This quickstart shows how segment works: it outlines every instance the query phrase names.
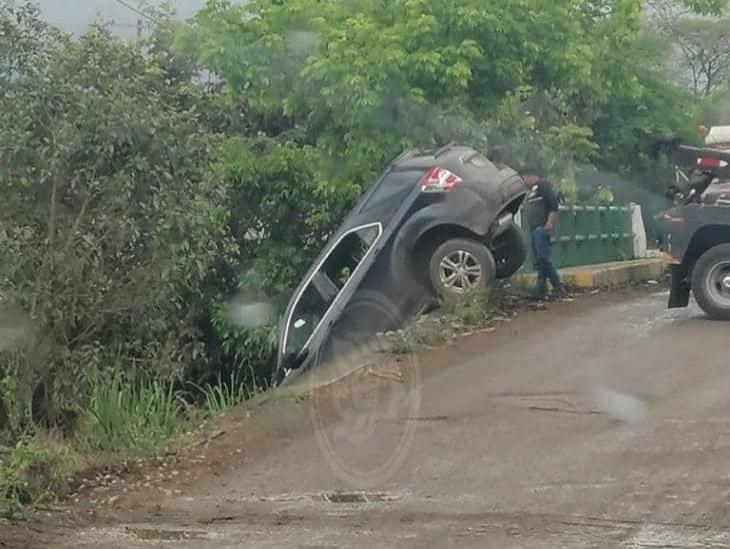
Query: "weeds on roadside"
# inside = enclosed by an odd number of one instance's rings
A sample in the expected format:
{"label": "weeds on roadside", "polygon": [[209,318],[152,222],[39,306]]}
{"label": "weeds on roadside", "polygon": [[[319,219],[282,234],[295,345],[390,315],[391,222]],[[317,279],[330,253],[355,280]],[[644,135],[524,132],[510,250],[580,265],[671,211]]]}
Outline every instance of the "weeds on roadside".
{"label": "weeds on roadside", "polygon": [[216,415],[225,412],[262,393],[267,388],[259,386],[254,373],[250,368],[247,376],[239,371],[234,371],[226,381],[219,375],[216,382],[202,387],[197,387],[201,392],[203,399],[203,407],[206,413],[210,415]]}
{"label": "weeds on roadside", "polygon": [[382,344],[381,349],[383,352],[395,354],[406,354],[411,353],[414,349],[432,346],[443,342],[445,339],[443,327],[439,318],[428,316],[410,322],[401,330],[397,332],[388,332],[382,336]]}
{"label": "weeds on roadside", "polygon": [[439,310],[434,314],[414,319],[398,332],[390,332],[382,336],[383,344],[383,351],[395,354],[407,354],[417,349],[441,344],[451,335],[481,328],[488,324],[490,316],[498,311],[508,313],[524,302],[531,289],[527,281],[519,277],[513,277],[512,279],[495,284],[488,292],[474,292],[457,299],[445,302]]}
{"label": "weeds on roadside", "polygon": [[186,393],[171,382],[150,381],[136,384],[128,383],[121,374],[108,379],[99,379],[93,382],[89,404],[80,409],[80,418],[75,436],[67,441],[37,429],[32,420],[30,408],[16,412],[7,405],[15,402],[8,398],[16,393],[7,376],[0,383],[0,396],[4,396],[2,403],[15,414],[11,417],[5,412],[3,429],[9,429],[6,447],[0,438],[0,517],[13,517],[25,506],[51,501],[67,490],[70,480],[88,464],[97,462],[98,458],[146,458],[168,450],[174,437],[184,432],[200,415],[209,416],[227,411],[264,392],[268,388],[259,384],[253,370],[245,372],[239,370],[227,378],[219,377],[216,382]]}
{"label": "weeds on roadside", "polygon": [[66,491],[70,479],[82,469],[88,458],[94,459],[99,456],[124,457],[150,457],[168,449],[171,439],[185,430],[196,416],[196,409],[187,401],[198,401],[204,415],[215,415],[233,408],[265,391],[266,387],[258,384],[253,371],[233,373],[228,379],[221,377],[214,383],[199,387],[195,393],[185,393],[173,384],[154,381],[138,384],[127,384],[120,374],[108,381],[100,380],[93,384],[90,402],[82,411],[80,424],[74,439],[64,443],[60,438],[30,429],[11,447],[0,446],[0,517],[12,517],[25,506],[49,501]]}
{"label": "weeds on roadside", "polygon": [[93,452],[104,454],[148,455],[158,452],[166,446],[170,438],[184,429],[186,405],[183,393],[171,383],[163,383],[156,381],[133,385],[125,384],[120,375],[116,377],[111,382],[95,384],[79,437],[82,447]]}
{"label": "weeds on roadside", "polygon": [[11,516],[27,504],[38,504],[52,499],[59,493],[65,490],[70,478],[80,467],[81,460],[76,452],[68,445],[51,435],[38,434],[33,437],[24,437],[12,448],[0,447],[0,516]]}
{"label": "weeds on roadside", "polygon": [[442,325],[447,328],[456,331],[460,331],[467,327],[474,327],[478,326],[484,322],[488,305],[490,301],[491,294],[484,292],[474,292],[452,301],[446,302],[442,308],[440,316]]}
{"label": "weeds on roadside", "polygon": [[403,329],[396,332],[389,332],[382,336],[382,351],[394,354],[407,354],[417,349],[442,344],[447,338],[449,333],[458,332],[469,326],[474,326],[484,321],[487,301],[487,295],[482,293],[473,293],[458,299],[444,303],[440,310],[436,313],[414,319],[407,324]]}

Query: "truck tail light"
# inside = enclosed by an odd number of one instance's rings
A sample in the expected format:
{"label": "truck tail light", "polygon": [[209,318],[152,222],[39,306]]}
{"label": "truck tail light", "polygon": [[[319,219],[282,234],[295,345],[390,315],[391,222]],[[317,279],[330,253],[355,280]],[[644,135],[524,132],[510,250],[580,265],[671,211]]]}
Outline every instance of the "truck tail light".
{"label": "truck tail light", "polygon": [[448,192],[454,189],[458,184],[462,182],[462,178],[447,169],[437,166],[428,171],[420,180],[421,190],[425,193],[439,193]]}
{"label": "truck tail light", "polygon": [[696,161],[699,167],[704,169],[715,170],[715,169],[727,167],[728,163],[727,161],[724,161],[717,158],[705,157],[701,157]]}

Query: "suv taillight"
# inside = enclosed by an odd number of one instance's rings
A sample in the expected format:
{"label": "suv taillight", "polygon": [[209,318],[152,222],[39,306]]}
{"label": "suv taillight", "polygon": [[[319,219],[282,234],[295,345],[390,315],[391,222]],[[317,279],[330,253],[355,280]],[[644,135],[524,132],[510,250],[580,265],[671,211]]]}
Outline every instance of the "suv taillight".
{"label": "suv taillight", "polygon": [[421,190],[425,193],[437,193],[448,192],[454,189],[458,184],[462,182],[462,178],[447,169],[437,166],[428,171],[420,180]]}

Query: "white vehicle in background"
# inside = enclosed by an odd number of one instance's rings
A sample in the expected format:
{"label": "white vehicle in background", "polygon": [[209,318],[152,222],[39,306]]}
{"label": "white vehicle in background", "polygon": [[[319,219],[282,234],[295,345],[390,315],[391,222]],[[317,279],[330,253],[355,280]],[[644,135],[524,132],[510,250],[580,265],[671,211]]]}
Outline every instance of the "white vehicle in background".
{"label": "white vehicle in background", "polygon": [[721,150],[730,150],[730,125],[726,126],[716,126],[711,128],[707,133],[705,140],[705,145],[710,148]]}
{"label": "white vehicle in background", "polygon": [[[713,180],[703,194],[701,200],[703,204],[730,205],[730,179],[726,176]],[[730,125],[728,126],[716,126],[711,128],[707,133],[705,140],[705,147],[725,152],[730,152]]]}

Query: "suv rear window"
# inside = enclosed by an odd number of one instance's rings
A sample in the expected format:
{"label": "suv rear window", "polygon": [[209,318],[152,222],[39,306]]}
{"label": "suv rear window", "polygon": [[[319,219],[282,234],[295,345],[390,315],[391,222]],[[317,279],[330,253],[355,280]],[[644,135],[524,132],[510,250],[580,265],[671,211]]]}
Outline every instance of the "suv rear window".
{"label": "suv rear window", "polygon": [[408,171],[395,171],[384,178],[379,184],[377,188],[366,203],[361,208],[359,213],[364,213],[378,209],[382,209],[382,214],[386,216],[391,215],[395,212],[402,202],[414,187],[421,176],[420,172]]}

